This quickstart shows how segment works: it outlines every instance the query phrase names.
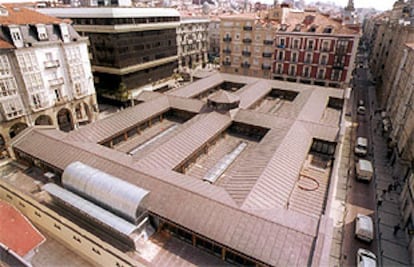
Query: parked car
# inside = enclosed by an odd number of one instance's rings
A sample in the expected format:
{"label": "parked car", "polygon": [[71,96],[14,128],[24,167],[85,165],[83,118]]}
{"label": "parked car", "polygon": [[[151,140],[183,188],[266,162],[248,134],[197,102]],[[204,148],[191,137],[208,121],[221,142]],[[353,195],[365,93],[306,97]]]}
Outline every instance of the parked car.
{"label": "parked car", "polygon": [[359,156],[366,156],[368,148],[368,142],[367,138],[363,137],[357,137],[354,150],[354,153]]}
{"label": "parked car", "polygon": [[371,217],[366,215],[361,214],[357,214],[355,221],[355,237],[363,241],[370,243],[374,238],[374,230],[373,221]]}
{"label": "parked car", "polygon": [[377,266],[376,259],[376,255],[370,251],[362,248],[359,248],[357,252],[356,263],[357,267],[375,267]]}
{"label": "parked car", "polygon": [[370,182],[373,176],[373,172],[374,172],[372,164],[370,161],[363,159],[359,159],[356,164],[355,166],[356,172],[356,178],[359,180],[363,181]]}
{"label": "parked car", "polygon": [[363,115],[364,115],[366,111],[365,106],[358,106],[357,111],[358,114]]}

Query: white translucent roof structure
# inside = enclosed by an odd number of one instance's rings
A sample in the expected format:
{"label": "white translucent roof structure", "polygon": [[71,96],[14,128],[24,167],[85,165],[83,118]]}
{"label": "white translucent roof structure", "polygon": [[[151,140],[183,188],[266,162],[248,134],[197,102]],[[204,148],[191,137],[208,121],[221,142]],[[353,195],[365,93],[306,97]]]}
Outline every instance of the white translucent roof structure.
{"label": "white translucent roof structure", "polygon": [[70,164],[66,167],[62,175],[62,183],[65,188],[82,196],[105,208],[110,210],[119,215],[132,222],[137,222],[139,215],[145,210],[140,205],[143,199],[148,195],[149,191],[145,190],[106,173],[77,161]]}
{"label": "white translucent roof structure", "polygon": [[41,188],[46,191],[55,198],[63,202],[68,205],[73,207],[80,211],[84,215],[86,215],[103,224],[110,227],[123,234],[128,236],[134,232],[137,228],[137,226],[115,215],[110,212],[75,194],[67,190],[52,183],[48,183]]}

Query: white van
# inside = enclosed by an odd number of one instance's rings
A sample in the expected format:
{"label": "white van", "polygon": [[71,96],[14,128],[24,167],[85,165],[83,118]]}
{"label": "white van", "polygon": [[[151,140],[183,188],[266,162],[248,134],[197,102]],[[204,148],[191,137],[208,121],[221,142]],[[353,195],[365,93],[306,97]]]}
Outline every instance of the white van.
{"label": "white van", "polygon": [[374,238],[374,232],[373,221],[371,217],[361,214],[357,214],[355,221],[355,237],[363,241],[367,242],[371,242]]}
{"label": "white van", "polygon": [[367,160],[363,159],[359,159],[355,166],[356,172],[356,178],[359,180],[370,182],[373,176],[373,167],[371,162]]}
{"label": "white van", "polygon": [[368,143],[367,138],[362,137],[358,137],[356,140],[354,151],[355,154],[359,156],[366,156],[367,152],[367,145]]}
{"label": "white van", "polygon": [[368,250],[361,248],[359,248],[357,252],[356,263],[357,267],[375,267],[377,266],[376,262],[376,258],[375,254]]}

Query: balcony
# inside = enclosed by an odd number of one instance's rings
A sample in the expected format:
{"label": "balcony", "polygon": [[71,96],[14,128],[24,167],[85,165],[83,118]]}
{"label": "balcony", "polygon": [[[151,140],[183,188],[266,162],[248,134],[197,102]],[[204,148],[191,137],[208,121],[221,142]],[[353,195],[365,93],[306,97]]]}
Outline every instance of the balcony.
{"label": "balcony", "polygon": [[272,53],[270,52],[264,52],[263,51],[262,56],[266,58],[271,58],[272,57]]}
{"label": "balcony", "polygon": [[231,50],[229,49],[223,49],[222,52],[226,54],[230,54],[231,52]]}
{"label": "balcony", "polygon": [[242,41],[243,43],[248,44],[252,43],[252,39],[250,38],[244,38]]}
{"label": "balcony", "polygon": [[251,26],[244,26],[243,29],[245,31],[252,31],[253,29],[253,27]]}
{"label": "balcony", "polygon": [[284,49],[285,47],[285,45],[284,44],[281,44],[277,45],[277,49],[278,48]]}
{"label": "balcony", "polygon": [[242,51],[242,55],[248,57],[252,56],[251,55],[251,52],[249,51]]}
{"label": "balcony", "polygon": [[274,41],[272,40],[264,40],[263,43],[265,45],[273,45]]}
{"label": "balcony", "polygon": [[230,66],[231,64],[231,62],[229,61],[222,61],[222,65],[225,66]]}
{"label": "balcony", "polygon": [[270,70],[271,68],[271,66],[266,64],[262,64],[262,69],[265,70]]}
{"label": "balcony", "polygon": [[64,84],[64,79],[62,77],[58,78],[52,79],[48,81],[50,86],[52,87],[55,86],[59,86],[63,84]]}
{"label": "balcony", "polygon": [[44,66],[46,69],[51,68],[56,68],[60,66],[59,61],[60,60],[46,60],[48,61],[44,61]]}
{"label": "balcony", "polygon": [[250,66],[251,65],[247,62],[243,62],[245,63],[241,63],[241,67],[244,68],[249,68]]}
{"label": "balcony", "polygon": [[227,36],[223,38],[223,41],[226,42],[231,42],[232,40],[233,39],[229,36]]}

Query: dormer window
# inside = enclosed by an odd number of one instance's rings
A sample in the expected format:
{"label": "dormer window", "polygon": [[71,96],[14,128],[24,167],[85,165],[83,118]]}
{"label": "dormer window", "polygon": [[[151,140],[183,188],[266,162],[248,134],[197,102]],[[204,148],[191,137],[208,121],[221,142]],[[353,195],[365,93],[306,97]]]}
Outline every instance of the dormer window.
{"label": "dormer window", "polygon": [[295,32],[297,32],[301,31],[301,25],[299,24],[297,24],[294,29]]}
{"label": "dormer window", "polygon": [[8,16],[8,12],[7,8],[1,5],[0,6],[0,16]]}
{"label": "dormer window", "polygon": [[70,37],[68,28],[67,24],[61,23],[60,25],[61,35],[64,42],[68,42],[70,41]]}
{"label": "dormer window", "polygon": [[324,29],[324,33],[332,33],[333,29],[331,26],[329,26]]}
{"label": "dormer window", "polygon": [[287,25],[285,24],[281,24],[280,27],[280,31],[286,31],[287,29]]}
{"label": "dormer window", "polygon": [[47,34],[45,25],[39,24],[37,26],[36,24],[37,31],[37,35],[39,38],[39,40],[47,40]]}
{"label": "dormer window", "polygon": [[23,46],[23,41],[21,33],[20,28],[16,26],[11,26],[10,29],[11,38],[12,38],[14,45],[18,48],[24,47]]}
{"label": "dormer window", "polygon": [[47,34],[45,25],[37,24],[39,25],[36,25],[38,36],[39,40],[46,40],[48,39],[48,35]]}
{"label": "dormer window", "polygon": [[309,32],[316,32],[317,26],[316,25],[312,25],[309,29]]}

